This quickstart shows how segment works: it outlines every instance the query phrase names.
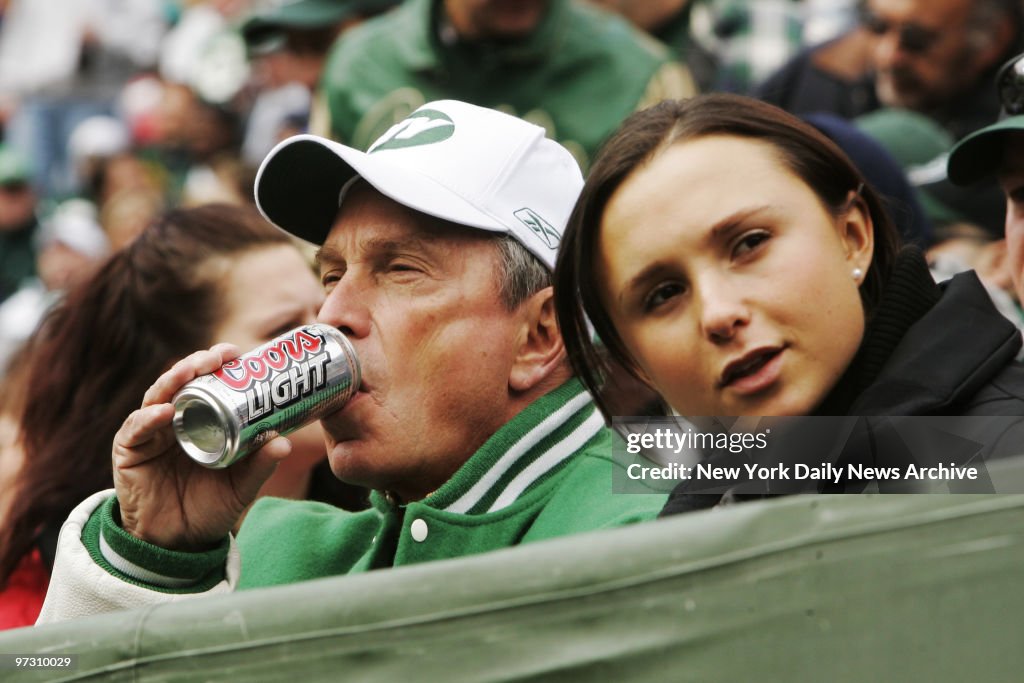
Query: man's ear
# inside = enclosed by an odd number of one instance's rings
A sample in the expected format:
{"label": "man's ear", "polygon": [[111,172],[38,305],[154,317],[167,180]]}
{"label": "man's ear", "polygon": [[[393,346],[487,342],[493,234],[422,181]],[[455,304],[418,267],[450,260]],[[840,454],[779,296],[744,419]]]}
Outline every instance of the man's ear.
{"label": "man's ear", "polygon": [[533,389],[551,376],[562,364],[566,357],[563,341],[557,323],[554,306],[553,288],[549,286],[532,295],[528,300],[522,303],[519,311],[522,323],[521,333],[519,337],[519,347],[513,361],[509,376],[509,387],[514,391],[521,392]]}
{"label": "man's ear", "polygon": [[974,268],[980,278],[984,283],[1009,292],[1013,292],[1013,269],[1005,238],[996,241],[990,242],[979,248],[977,254],[970,265]]}
{"label": "man's ear", "polygon": [[983,73],[1001,62],[1010,46],[1016,39],[1017,33],[1014,26],[1014,22],[1007,17],[1004,21],[990,22],[990,28],[987,34],[987,40],[980,41],[976,44],[975,61],[977,73]]}

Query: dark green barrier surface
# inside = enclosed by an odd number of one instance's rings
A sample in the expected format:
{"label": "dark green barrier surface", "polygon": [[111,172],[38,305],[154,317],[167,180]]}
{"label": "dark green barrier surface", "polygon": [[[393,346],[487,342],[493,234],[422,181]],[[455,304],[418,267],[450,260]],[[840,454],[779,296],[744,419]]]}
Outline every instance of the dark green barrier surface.
{"label": "dark green barrier surface", "polygon": [[78,654],[74,671],[0,672],[3,681],[284,681],[339,680],[396,682],[508,680],[711,681],[1024,681],[1024,496],[916,496],[796,497],[738,505],[613,531],[584,535],[462,560],[244,593],[0,634],[0,653]]}

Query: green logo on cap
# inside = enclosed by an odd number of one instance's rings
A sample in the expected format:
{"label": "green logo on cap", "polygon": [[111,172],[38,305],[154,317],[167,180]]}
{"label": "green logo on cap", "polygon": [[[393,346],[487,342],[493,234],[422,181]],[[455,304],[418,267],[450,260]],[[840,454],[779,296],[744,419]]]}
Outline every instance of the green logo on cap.
{"label": "green logo on cap", "polygon": [[533,232],[538,235],[545,244],[551,249],[556,249],[560,241],[560,234],[544,219],[531,209],[527,208],[522,208],[513,213],[514,215]]}
{"label": "green logo on cap", "polygon": [[448,139],[453,135],[455,128],[453,121],[444,113],[436,110],[424,109],[415,112],[405,119],[394,126],[382,136],[367,152],[371,153],[389,149],[399,149],[436,143]]}

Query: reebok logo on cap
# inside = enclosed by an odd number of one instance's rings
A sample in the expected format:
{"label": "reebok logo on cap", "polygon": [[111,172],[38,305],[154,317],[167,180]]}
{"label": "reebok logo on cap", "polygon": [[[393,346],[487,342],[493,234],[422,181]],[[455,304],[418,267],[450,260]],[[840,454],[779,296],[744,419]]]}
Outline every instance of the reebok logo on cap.
{"label": "reebok logo on cap", "polygon": [[561,236],[551,225],[535,212],[528,208],[523,208],[514,212],[514,215],[528,228],[534,233],[551,249],[557,249]]}
{"label": "reebok logo on cap", "polygon": [[451,118],[443,112],[431,109],[420,109],[389,129],[367,152],[372,153],[389,149],[398,149],[431,144],[443,141],[449,138],[454,134],[455,126]]}

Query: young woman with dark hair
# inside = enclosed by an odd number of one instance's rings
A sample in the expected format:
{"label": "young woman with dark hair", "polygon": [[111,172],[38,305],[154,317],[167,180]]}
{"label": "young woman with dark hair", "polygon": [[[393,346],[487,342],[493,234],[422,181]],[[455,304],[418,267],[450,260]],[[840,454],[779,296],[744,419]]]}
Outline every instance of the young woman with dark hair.
{"label": "young woman with dark hair", "polygon": [[[252,209],[223,205],[169,211],[109,261],[86,284],[72,292],[47,317],[32,342],[21,369],[20,442],[23,460],[11,488],[4,492],[9,502],[0,529],[0,618],[17,608],[2,592],[21,562],[46,573],[60,526],[73,506],[89,495],[112,485],[110,458],[114,435],[156,378],[181,357],[219,341],[229,341],[245,351],[292,328],[314,320],[323,297],[319,282],[302,255],[285,234],[267,223]],[[325,460],[324,440],[318,423],[291,435],[292,452],[260,492],[267,494],[299,498],[311,497],[311,471]],[[333,503],[361,507],[361,493],[337,482],[316,496]],[[23,595],[23,623],[32,623],[45,595],[45,580],[38,595]],[[19,625],[10,613],[0,627]]]}
{"label": "young woman with dark hair", "polygon": [[878,197],[847,157],[823,134],[780,109],[749,98],[718,94],[665,102],[630,117],[604,146],[590,173],[563,240],[555,274],[556,309],[570,360],[587,387],[599,397],[615,363],[658,392],[670,408],[682,415],[1024,415],[1024,368],[1012,361],[1022,342],[1015,328],[996,312],[975,275],[967,272],[936,286],[918,249],[899,246],[897,234]]}

